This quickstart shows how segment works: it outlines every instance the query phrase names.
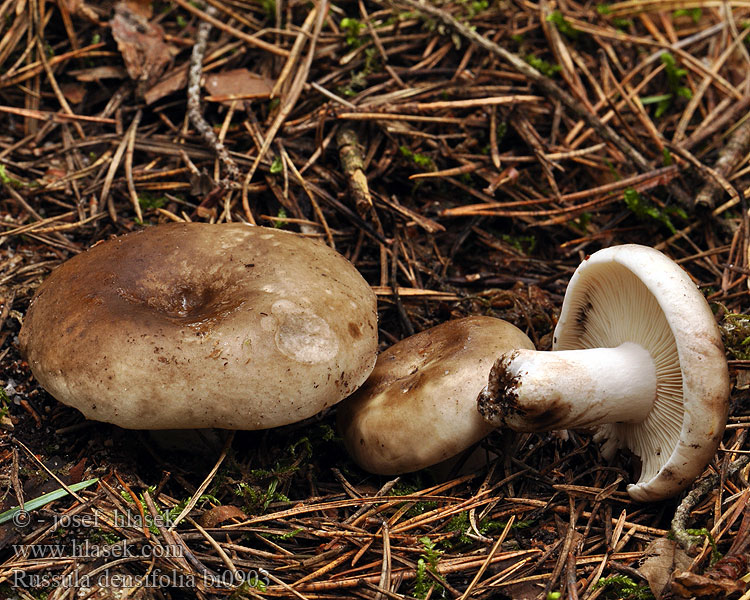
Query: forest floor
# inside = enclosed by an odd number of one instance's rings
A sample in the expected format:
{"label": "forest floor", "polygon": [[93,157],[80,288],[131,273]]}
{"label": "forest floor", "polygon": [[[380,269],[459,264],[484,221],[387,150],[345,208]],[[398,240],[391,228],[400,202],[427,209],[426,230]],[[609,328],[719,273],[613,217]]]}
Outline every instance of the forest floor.
{"label": "forest floor", "polygon": [[[750,341],[748,189],[750,184],[750,3],[637,0],[598,4],[573,0],[354,0],[56,1],[4,0],[0,10],[0,598],[513,598],[517,599],[745,597],[750,509],[746,470]],[[85,420],[79,412],[57,402],[36,383],[18,348],[18,330],[35,289],[58,264],[103,240],[160,223],[182,221],[242,221],[299,232],[329,244],[351,260],[378,295],[380,348],[449,319],[478,314],[503,318],[524,330],[539,349],[548,349],[567,283],[580,261],[598,249],[626,242],[663,250],[689,273],[714,310],[725,344],[732,385],[729,424],[718,452],[690,495],[643,505],[626,494],[638,461],[622,454],[607,463],[589,432],[490,435],[479,448],[498,457],[485,466],[448,473],[427,470],[394,478],[369,475],[349,460],[335,429],[335,411],[279,429],[194,439],[191,451],[165,448],[150,434]]]}

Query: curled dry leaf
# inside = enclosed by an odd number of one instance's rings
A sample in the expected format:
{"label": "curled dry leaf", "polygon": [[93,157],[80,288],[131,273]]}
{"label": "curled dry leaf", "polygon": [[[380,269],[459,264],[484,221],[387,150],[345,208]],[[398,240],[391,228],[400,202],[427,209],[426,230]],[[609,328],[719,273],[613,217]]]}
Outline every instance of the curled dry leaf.
{"label": "curled dry leaf", "polygon": [[665,538],[659,538],[652,542],[646,550],[647,557],[639,568],[639,570],[647,580],[650,588],[656,599],[660,599],[673,574],[677,570],[681,571],[688,568],[691,563],[690,557],[672,540]]}
{"label": "curled dry leaf", "polygon": [[130,11],[134,14],[136,14],[146,19],[150,19],[153,15],[153,9],[151,0],[123,0],[122,4],[125,4]]}
{"label": "curled dry leaf", "polygon": [[183,64],[168,71],[161,77],[155,85],[151,86],[145,92],[143,97],[146,103],[150,105],[162,98],[172,93],[185,88],[187,84],[188,74],[188,64]]}
{"label": "curled dry leaf", "polygon": [[143,15],[142,10],[134,11],[130,2],[119,2],[115,7],[115,13],[110,23],[111,30],[124,61],[128,74],[133,80],[138,82],[138,88],[140,95],[159,78],[171,61],[171,54],[169,45],[165,43],[163,30],[159,25],[149,22]]}
{"label": "curled dry leaf", "polygon": [[681,598],[736,598],[742,595],[747,585],[744,581],[720,576],[710,577],[686,571],[682,571],[675,574],[671,587],[672,597]]}
{"label": "curled dry leaf", "polygon": [[205,512],[198,520],[201,526],[205,528],[213,528],[222,523],[231,519],[248,519],[247,515],[238,507],[231,505],[224,505],[214,507]]}
{"label": "curled dry leaf", "polygon": [[103,65],[101,66],[77,70],[71,70],[69,73],[79,81],[84,82],[99,81],[103,79],[120,79],[124,78],[126,74],[124,69],[121,67],[113,65]]}
{"label": "curled dry leaf", "polygon": [[96,10],[100,11],[104,8],[101,3],[97,3],[96,9],[90,6],[83,0],[65,0],[65,7],[69,13],[88,20],[94,24],[101,25],[99,17]]}
{"label": "curled dry leaf", "polygon": [[60,89],[68,102],[75,104],[82,102],[85,97],[86,89],[84,86],[79,83],[73,82],[67,82],[60,85]]}
{"label": "curled dry leaf", "polygon": [[266,98],[270,97],[273,83],[268,79],[244,68],[240,68],[217,73],[213,73],[206,76],[204,86],[209,95],[208,100],[222,101],[227,103],[234,99],[245,99]]}

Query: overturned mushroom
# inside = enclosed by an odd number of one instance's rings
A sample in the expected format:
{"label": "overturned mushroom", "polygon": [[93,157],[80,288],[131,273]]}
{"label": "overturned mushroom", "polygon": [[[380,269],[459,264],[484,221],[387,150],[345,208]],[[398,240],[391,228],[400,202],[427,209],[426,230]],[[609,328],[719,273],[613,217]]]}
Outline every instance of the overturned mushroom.
{"label": "overturned mushroom", "polygon": [[624,245],[598,251],[583,262],[570,280],[554,335],[552,352],[517,350],[503,354],[493,366],[488,385],[478,397],[478,410],[490,424],[527,432],[598,426],[597,439],[606,439],[602,452],[610,458],[618,448],[629,448],[642,462],[639,481],[627,487],[632,498],[643,501],[661,499],[677,494],[699,476],[716,451],[727,421],[729,385],[727,365],[720,334],[707,302],[686,273],[674,262],[654,249],[636,245]]}
{"label": "overturned mushroom", "polygon": [[505,321],[488,317],[474,316],[447,322],[402,340],[380,354],[373,372],[363,387],[338,406],[338,425],[349,453],[361,467],[373,473],[390,475],[419,470],[454,456],[486,436],[494,428],[482,420],[476,409],[476,397],[486,382],[493,361],[498,354],[514,348],[533,348],[533,344],[523,332]]}
{"label": "overturned mushroom", "polygon": [[59,266],[38,289],[27,312],[19,338],[21,350],[39,383],[61,402],[77,408],[88,418],[137,429],[200,428],[262,429],[300,421],[341,400],[361,385],[373,368],[377,353],[376,298],[367,283],[347,260],[327,246],[287,232],[238,224],[181,223],[150,227],[97,245]]}

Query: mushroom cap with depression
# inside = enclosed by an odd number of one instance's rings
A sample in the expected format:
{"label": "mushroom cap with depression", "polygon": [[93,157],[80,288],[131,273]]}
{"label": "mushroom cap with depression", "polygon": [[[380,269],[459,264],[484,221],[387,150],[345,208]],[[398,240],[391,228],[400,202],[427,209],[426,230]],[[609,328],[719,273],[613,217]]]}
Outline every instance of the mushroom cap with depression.
{"label": "mushroom cap with depression", "polygon": [[628,341],[638,344],[651,354],[656,372],[656,397],[646,419],[639,423],[611,423],[598,427],[597,438],[606,440],[602,452],[610,456],[619,448],[627,447],[641,459],[640,480],[627,488],[633,498],[643,501],[667,497],[679,492],[697,478],[714,455],[720,442],[727,421],[729,385],[728,370],[720,333],[708,304],[686,272],[662,253],[649,247],[630,244],[600,250],[589,257],[576,270],[567,289],[559,321],[554,333],[553,350],[559,351],[592,348],[613,348]]}
{"label": "mushroom cap with depression", "polygon": [[533,344],[523,332],[511,324],[496,318],[473,316],[449,321],[409,337],[395,344],[380,354],[374,370],[362,388],[338,406],[338,426],[349,453],[362,468],[373,473],[391,475],[414,471],[436,464],[461,452],[487,435],[494,427],[484,422],[476,408],[476,397],[486,382],[495,357],[509,350],[519,348],[533,349]]}
{"label": "mushroom cap with depression", "polygon": [[300,421],[343,399],[362,384],[374,366],[377,350],[377,301],[369,285],[346,259],[327,246],[292,233],[240,224],[177,223],[152,227],[101,243],[60,265],[38,289],[27,312],[19,338],[21,350],[39,383],[61,402],[77,408],[88,418],[136,429],[197,428],[262,429]]}

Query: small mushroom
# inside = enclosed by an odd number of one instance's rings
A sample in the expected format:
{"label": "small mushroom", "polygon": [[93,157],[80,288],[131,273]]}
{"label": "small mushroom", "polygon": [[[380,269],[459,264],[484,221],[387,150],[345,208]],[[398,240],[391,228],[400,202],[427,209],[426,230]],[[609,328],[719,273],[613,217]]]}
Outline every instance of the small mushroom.
{"label": "small mushroom", "polygon": [[254,430],[300,421],[343,399],[362,384],[373,368],[377,353],[376,296],[352,264],[329,247],[292,233],[241,224],[180,223],[151,227],[100,244],[60,265],[41,285],[32,300],[19,336],[20,348],[40,384],[62,403],[78,408],[88,418],[135,429],[225,428]]}
{"label": "small mushroom", "polygon": [[486,383],[492,363],[497,355],[513,348],[533,348],[533,344],[523,332],[505,321],[488,317],[474,316],[447,322],[402,340],[380,354],[374,370],[362,388],[338,406],[338,426],[349,453],[362,468],[373,473],[391,475],[414,471],[436,464],[461,452],[487,435],[494,428],[482,420],[476,409],[476,396]]}
{"label": "small mushroom", "polygon": [[478,410],[489,423],[525,433],[596,426],[598,440],[605,440],[603,454],[610,458],[618,448],[629,448],[642,461],[639,481],[627,487],[632,498],[645,502],[674,496],[697,478],[715,453],[727,422],[729,390],[728,369],[719,330],[708,304],[686,272],[660,252],[644,246],[624,245],[601,250],[587,258],[574,273],[567,289],[553,340],[553,351],[514,350],[499,357],[492,369],[488,385],[478,397]]}

